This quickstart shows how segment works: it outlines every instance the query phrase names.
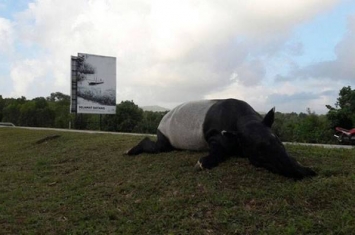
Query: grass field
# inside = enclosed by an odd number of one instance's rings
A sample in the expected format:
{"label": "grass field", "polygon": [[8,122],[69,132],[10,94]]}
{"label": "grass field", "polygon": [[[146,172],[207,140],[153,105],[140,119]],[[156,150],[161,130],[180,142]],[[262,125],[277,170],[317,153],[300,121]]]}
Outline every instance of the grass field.
{"label": "grass field", "polygon": [[[11,128],[0,128],[0,234],[355,234],[355,149],[328,149],[316,147],[286,146],[290,154],[305,165],[312,166],[318,173],[318,177],[297,182],[251,166],[246,159],[232,158],[213,170],[196,172],[193,167],[197,161],[204,153],[180,151],[155,155],[144,154],[136,157],[125,156],[123,152],[138,142],[143,137],[123,135],[74,133],[49,131],[39,131]],[[40,143],[35,143],[47,136],[56,134],[61,137]]]}

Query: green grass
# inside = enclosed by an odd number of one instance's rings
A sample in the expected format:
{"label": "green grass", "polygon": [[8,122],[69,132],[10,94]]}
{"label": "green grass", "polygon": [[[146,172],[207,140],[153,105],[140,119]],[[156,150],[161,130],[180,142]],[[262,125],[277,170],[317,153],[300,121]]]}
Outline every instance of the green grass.
{"label": "green grass", "polygon": [[[320,174],[315,178],[297,182],[251,166],[246,159],[231,158],[213,170],[197,172],[192,167],[204,153],[181,151],[152,155],[145,154],[134,157],[125,156],[123,152],[137,143],[142,137],[137,136],[40,131],[9,128],[0,128],[0,234],[353,234],[355,230],[355,150],[327,149],[317,147],[287,146],[288,152],[305,165],[311,166]],[[39,139],[58,133],[61,137],[39,144],[35,144]]]}

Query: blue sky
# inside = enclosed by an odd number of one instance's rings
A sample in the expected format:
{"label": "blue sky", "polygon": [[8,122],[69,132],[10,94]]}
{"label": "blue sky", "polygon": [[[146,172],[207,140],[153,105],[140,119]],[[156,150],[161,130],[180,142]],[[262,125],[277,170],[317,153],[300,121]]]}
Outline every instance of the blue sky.
{"label": "blue sky", "polygon": [[325,60],[335,59],[334,47],[340,42],[347,30],[348,16],[355,13],[355,3],[350,1],[344,1],[329,12],[324,13],[317,16],[311,21],[296,27],[294,34],[294,38],[302,42],[304,51],[307,52],[296,61],[301,65],[304,65]]}
{"label": "blue sky", "polygon": [[70,95],[69,56],[84,53],[112,56],[117,57],[117,101],[132,100],[139,105],[158,105],[170,108],[185,101],[212,98],[234,98],[246,100],[257,110],[266,111],[275,106],[279,112],[305,112],[309,108],[317,113],[326,113],[325,104],[335,104],[340,88],[350,85],[355,90],[355,2],[350,0],[304,0],[294,1],[272,0],[225,1],[199,0],[154,0],[150,1],[136,0],[54,0],[20,1],[0,0],[0,94],[4,97],[17,97],[24,96],[29,99],[41,96],[45,97],[57,91]]}
{"label": "blue sky", "polygon": [[16,14],[16,13],[24,10],[27,8],[28,4],[29,1],[17,0],[18,1],[8,0],[1,0],[0,3],[0,9],[1,17],[8,19],[13,19],[14,14]]}

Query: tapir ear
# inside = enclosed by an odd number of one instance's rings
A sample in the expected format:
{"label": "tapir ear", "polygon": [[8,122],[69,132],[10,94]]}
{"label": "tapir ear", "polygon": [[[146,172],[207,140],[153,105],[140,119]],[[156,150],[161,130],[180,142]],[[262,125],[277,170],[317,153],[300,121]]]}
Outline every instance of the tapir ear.
{"label": "tapir ear", "polygon": [[263,122],[263,124],[271,128],[272,125],[274,121],[275,111],[275,107],[273,107],[265,116],[262,122]]}

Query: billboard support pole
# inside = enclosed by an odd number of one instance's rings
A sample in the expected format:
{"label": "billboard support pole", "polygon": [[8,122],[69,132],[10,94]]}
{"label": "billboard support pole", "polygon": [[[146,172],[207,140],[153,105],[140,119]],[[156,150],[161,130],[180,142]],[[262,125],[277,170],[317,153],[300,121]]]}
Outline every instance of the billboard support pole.
{"label": "billboard support pole", "polygon": [[76,114],[77,112],[77,57],[73,56],[71,56],[71,103],[70,112]]}

